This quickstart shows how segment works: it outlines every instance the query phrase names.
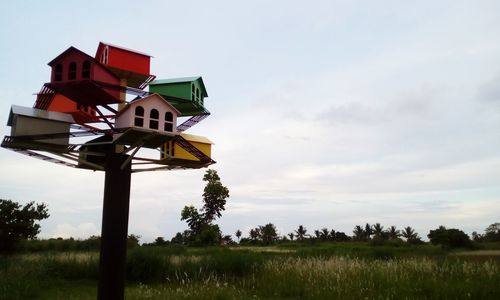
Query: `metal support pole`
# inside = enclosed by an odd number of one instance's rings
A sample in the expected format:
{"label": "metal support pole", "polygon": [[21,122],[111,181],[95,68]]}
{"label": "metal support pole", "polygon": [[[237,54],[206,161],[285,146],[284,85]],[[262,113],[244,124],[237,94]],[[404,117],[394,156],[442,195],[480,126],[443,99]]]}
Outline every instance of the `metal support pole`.
{"label": "metal support pole", "polygon": [[[98,300],[124,300],[125,277],[129,208],[131,173],[131,162],[126,163],[128,156],[110,151],[107,155],[106,160],[102,223],[101,244],[99,273],[98,294]],[[121,167],[125,162],[123,170]]]}

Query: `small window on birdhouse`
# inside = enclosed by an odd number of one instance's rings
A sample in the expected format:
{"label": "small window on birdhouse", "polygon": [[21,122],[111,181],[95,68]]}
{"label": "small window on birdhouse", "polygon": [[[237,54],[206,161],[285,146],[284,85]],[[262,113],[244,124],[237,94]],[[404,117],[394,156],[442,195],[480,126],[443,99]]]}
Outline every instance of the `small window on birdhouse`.
{"label": "small window on birdhouse", "polygon": [[173,157],[175,154],[174,149],[175,149],[173,141],[170,141],[161,146],[162,158],[164,158]]}
{"label": "small window on birdhouse", "polygon": [[63,65],[59,63],[59,64],[56,65],[55,70],[54,80],[57,81],[62,81],[63,75]]}
{"label": "small window on birdhouse", "polygon": [[135,109],[135,113],[134,126],[141,127],[143,127],[144,123],[144,108],[141,106],[137,106]]}
{"label": "small window on birdhouse", "polygon": [[196,101],[199,102],[200,102],[200,97],[199,99],[200,93],[200,91],[197,87],[196,92]]}
{"label": "small window on birdhouse", "polygon": [[165,114],[165,118],[164,131],[168,132],[172,132],[173,130],[173,114],[170,112],[166,112]]}
{"label": "small window on birdhouse", "polygon": [[158,110],[154,109],[152,109],[150,113],[150,119],[149,128],[152,129],[158,129],[159,121],[159,114]]}
{"label": "small window on birdhouse", "polygon": [[69,65],[68,78],[68,80],[75,80],[76,78],[76,76],[77,66],[75,62],[71,62]]}
{"label": "small window on birdhouse", "polygon": [[89,60],[85,60],[82,65],[82,78],[86,78],[86,79],[90,78],[90,76],[91,62]]}
{"label": "small window on birdhouse", "polygon": [[103,53],[102,53],[100,62],[103,64],[107,64],[108,62],[108,56],[109,48],[110,47],[106,46],[103,51]]}
{"label": "small window on birdhouse", "polygon": [[194,101],[195,101],[195,87],[193,83],[191,86],[191,100]]}

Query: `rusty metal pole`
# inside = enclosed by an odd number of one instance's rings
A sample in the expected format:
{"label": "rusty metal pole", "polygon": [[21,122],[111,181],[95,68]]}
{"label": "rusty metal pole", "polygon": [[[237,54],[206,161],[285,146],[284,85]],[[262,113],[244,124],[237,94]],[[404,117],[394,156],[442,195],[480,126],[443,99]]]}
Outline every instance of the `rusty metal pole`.
{"label": "rusty metal pole", "polygon": [[106,158],[105,177],[102,223],[101,244],[99,272],[98,295],[98,300],[124,300],[126,258],[130,194],[131,172],[131,162],[126,162],[128,155],[119,154],[114,151],[109,151]]}

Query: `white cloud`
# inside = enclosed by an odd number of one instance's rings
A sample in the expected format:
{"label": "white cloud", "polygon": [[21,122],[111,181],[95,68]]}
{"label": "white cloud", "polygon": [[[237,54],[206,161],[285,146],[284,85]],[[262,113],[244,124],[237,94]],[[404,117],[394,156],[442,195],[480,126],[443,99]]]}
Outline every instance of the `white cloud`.
{"label": "white cloud", "polygon": [[71,224],[66,223],[62,224],[58,224],[55,229],[51,235],[52,238],[57,238],[59,237],[64,238],[68,238],[72,237],[78,239],[85,239],[93,235],[100,235],[100,230],[95,224],[91,223],[83,223],[75,225]]}
{"label": "white cloud", "polygon": [[[206,135],[214,141],[215,166],[231,193],[226,212],[219,222],[226,233],[272,222],[287,233],[301,224],[312,230],[327,226],[351,233],[354,224],[372,222],[401,226],[412,225],[423,232],[442,221],[481,230],[494,218],[488,209],[500,192],[494,188],[500,177],[499,137],[498,64],[500,57],[499,3],[488,1],[458,1],[403,3],[393,1],[350,3],[335,1],[319,1],[312,5],[297,1],[230,3],[218,1],[214,3],[197,3],[194,9],[190,3],[169,4],[170,18],[163,18],[164,4],[154,2],[155,8],[137,7],[133,16],[126,12],[110,13],[113,4],[106,4],[89,23],[85,12],[71,19],[72,30],[67,32],[53,16],[67,16],[74,4],[37,6],[34,10],[19,9],[21,4],[9,3],[1,13],[0,39],[5,42],[0,50],[2,65],[0,86],[5,93],[0,115],[5,124],[10,103],[30,106],[34,100],[32,96],[48,78],[48,68],[45,63],[72,44],[91,54],[100,39],[153,54],[152,72],[162,78],[199,74],[203,75],[210,97],[205,101],[212,116],[189,131],[195,134]],[[31,200],[48,203],[51,217],[43,223],[42,234],[83,234],[94,231],[88,224],[100,225],[104,173],[67,169],[1,150],[0,197],[27,202]],[[187,227],[179,218],[183,205],[201,206],[203,170],[133,174],[129,232],[143,236],[142,242],[159,236],[169,237]],[[141,24],[114,26],[115,21],[145,16]],[[23,11],[30,23],[19,22],[18,11]],[[51,43],[41,40],[55,27]],[[191,18],[182,18],[184,11],[190,11]],[[34,56],[33,43],[38,45]]]}

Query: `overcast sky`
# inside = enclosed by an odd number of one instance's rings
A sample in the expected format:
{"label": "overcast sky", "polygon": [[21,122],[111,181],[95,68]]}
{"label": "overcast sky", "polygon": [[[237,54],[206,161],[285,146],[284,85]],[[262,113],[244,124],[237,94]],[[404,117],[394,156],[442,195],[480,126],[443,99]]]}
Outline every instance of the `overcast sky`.
{"label": "overcast sky", "polygon": [[[36,92],[50,79],[47,63],[71,45],[93,56],[100,40],[153,55],[151,70],[159,79],[199,75],[203,77],[209,96],[204,102],[213,115],[187,132],[206,136],[215,142],[213,157],[218,163],[214,166],[231,195],[219,224],[226,235],[241,229],[246,236],[250,228],[272,222],[283,235],[303,224],[310,232],[323,227],[343,231],[351,236],[354,225],[379,222],[385,226],[413,226],[422,237],[439,225],[481,232],[490,224],[500,221],[500,1],[221,1],[88,1],[10,1],[3,3],[0,12],[0,125],[2,135],[9,135],[10,128],[6,126],[10,105],[33,106]],[[29,158],[2,148],[0,152],[0,198],[25,203],[31,201],[47,203],[51,217],[42,222],[41,237],[85,237],[100,234],[104,174],[100,172],[73,169]],[[148,242],[159,236],[169,238],[188,227],[179,217],[184,205],[202,206],[203,169],[133,174],[132,181],[129,232],[142,236],[141,241]]]}

